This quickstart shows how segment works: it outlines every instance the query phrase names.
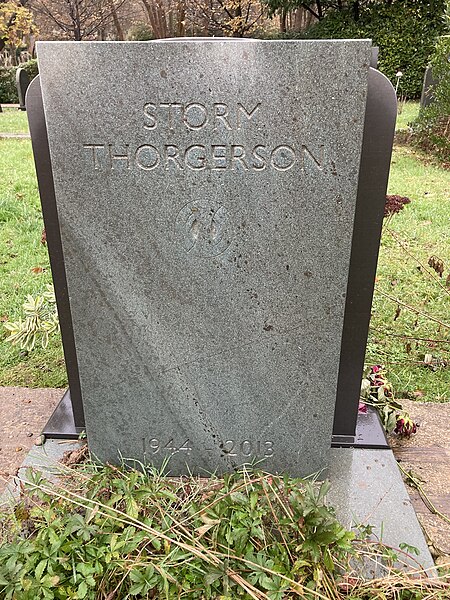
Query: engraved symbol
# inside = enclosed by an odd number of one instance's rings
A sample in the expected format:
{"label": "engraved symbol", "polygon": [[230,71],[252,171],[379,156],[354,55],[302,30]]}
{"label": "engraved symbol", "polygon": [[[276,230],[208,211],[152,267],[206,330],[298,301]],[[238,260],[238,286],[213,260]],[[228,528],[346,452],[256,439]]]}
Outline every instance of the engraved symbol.
{"label": "engraved symbol", "polygon": [[231,243],[232,237],[232,225],[226,208],[222,205],[216,202],[209,202],[206,200],[200,200],[191,202],[183,207],[179,212],[176,219],[176,230],[182,241],[185,251],[191,255],[205,257],[213,257],[225,252]]}

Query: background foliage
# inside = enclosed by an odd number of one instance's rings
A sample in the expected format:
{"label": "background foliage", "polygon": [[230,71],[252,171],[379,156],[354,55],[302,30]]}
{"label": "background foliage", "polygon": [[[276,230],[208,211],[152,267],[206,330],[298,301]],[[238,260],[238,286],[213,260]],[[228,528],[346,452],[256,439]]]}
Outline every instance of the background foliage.
{"label": "background foliage", "polygon": [[[391,2],[375,2],[360,4],[359,15],[356,21],[353,6],[345,7],[341,10],[329,10],[322,19],[303,33],[287,33],[286,37],[296,37],[316,39],[327,38],[371,38],[374,45],[379,46],[379,69],[396,85],[396,72],[401,71],[403,75],[399,87],[399,94],[412,98],[420,96],[424,73],[438,36],[445,33],[446,25],[442,17],[446,6],[445,0],[437,0],[430,2],[423,0],[395,0]],[[269,8],[274,12],[280,11],[285,4],[285,0],[268,0]]]}
{"label": "background foliage", "polygon": [[38,73],[38,66],[36,58],[16,66],[6,67],[0,67],[0,103],[18,103],[18,98],[15,79],[17,68],[23,68],[27,72],[31,81]]}
{"label": "background foliage", "polygon": [[419,116],[413,127],[415,141],[423,148],[436,154],[446,161],[450,161],[450,36],[443,36],[439,41],[431,61],[434,77],[437,82],[433,90],[433,102],[428,106],[421,109]]}

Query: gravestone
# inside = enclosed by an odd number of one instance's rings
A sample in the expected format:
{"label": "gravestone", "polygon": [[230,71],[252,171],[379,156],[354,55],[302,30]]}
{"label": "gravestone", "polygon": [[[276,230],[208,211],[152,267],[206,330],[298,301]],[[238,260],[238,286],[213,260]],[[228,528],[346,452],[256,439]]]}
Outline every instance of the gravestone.
{"label": "gravestone", "polygon": [[25,104],[25,100],[26,92],[30,82],[29,74],[22,68],[18,68],[16,71],[16,87],[18,95],[19,101],[19,110],[25,111],[26,109]]}
{"label": "gravestone", "polygon": [[370,65],[372,68],[377,69],[378,67],[379,52],[379,48],[378,46],[374,46],[373,48],[372,46],[372,52],[371,56]]}
{"label": "gravestone", "polygon": [[433,91],[436,84],[436,80],[434,79],[431,65],[427,65],[424,77],[420,105],[421,108],[425,108],[432,103],[434,98]]}
{"label": "gravestone", "polygon": [[38,43],[38,56],[57,207],[88,437],[92,452],[101,460],[118,461],[119,455],[160,464],[169,458],[171,473],[227,471],[244,462],[262,461],[265,469],[303,475],[327,466],[334,411],[360,162],[371,47],[368,41],[329,41],[181,40],[127,44],[105,43]]}

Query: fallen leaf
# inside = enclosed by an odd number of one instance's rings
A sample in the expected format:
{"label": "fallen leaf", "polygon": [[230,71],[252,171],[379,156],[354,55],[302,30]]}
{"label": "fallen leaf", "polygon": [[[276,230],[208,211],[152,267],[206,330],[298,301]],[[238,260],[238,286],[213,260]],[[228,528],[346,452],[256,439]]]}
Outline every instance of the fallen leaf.
{"label": "fallen leaf", "polygon": [[432,363],[433,358],[432,354],[427,353],[424,357],[424,363],[427,364],[427,365]]}
{"label": "fallen leaf", "polygon": [[401,310],[400,306],[397,306],[397,307],[394,318],[393,320],[396,321],[400,315],[401,314]]}
{"label": "fallen leaf", "polygon": [[36,266],[31,269],[32,272],[36,274],[39,274],[43,272],[43,268],[39,266]]}
{"label": "fallen leaf", "polygon": [[434,255],[430,257],[427,264],[437,272],[441,278],[442,277],[444,270],[444,265],[443,261],[439,258]]}

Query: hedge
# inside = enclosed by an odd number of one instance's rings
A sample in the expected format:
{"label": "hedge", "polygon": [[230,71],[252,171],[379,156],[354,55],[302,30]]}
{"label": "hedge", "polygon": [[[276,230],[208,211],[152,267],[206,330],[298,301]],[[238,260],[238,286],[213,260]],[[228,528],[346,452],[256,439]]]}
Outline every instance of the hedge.
{"label": "hedge", "polygon": [[450,162],[450,36],[443,36],[439,41],[431,60],[433,76],[437,82],[433,89],[433,102],[426,107],[420,109],[419,115],[413,126],[413,141],[426,150],[431,151],[444,160]]}
{"label": "hedge", "polygon": [[443,18],[446,0],[436,0],[429,2],[422,0],[395,0],[391,3],[373,2],[362,5],[359,20],[355,21],[351,10],[338,11],[334,10],[328,12],[324,19],[310,27],[304,34],[288,34],[284,37],[300,37],[312,39],[335,38],[371,38],[374,45],[379,46],[379,69],[396,85],[396,72],[401,71],[403,75],[400,80],[398,93],[409,98],[420,97],[424,73],[436,43],[438,36],[445,33],[445,24]]}
{"label": "hedge", "polygon": [[15,103],[19,103],[16,86],[16,72],[18,68],[24,68],[31,80],[38,74],[38,67],[36,58],[23,63],[18,66],[8,67],[0,67],[0,103],[4,104]]}

